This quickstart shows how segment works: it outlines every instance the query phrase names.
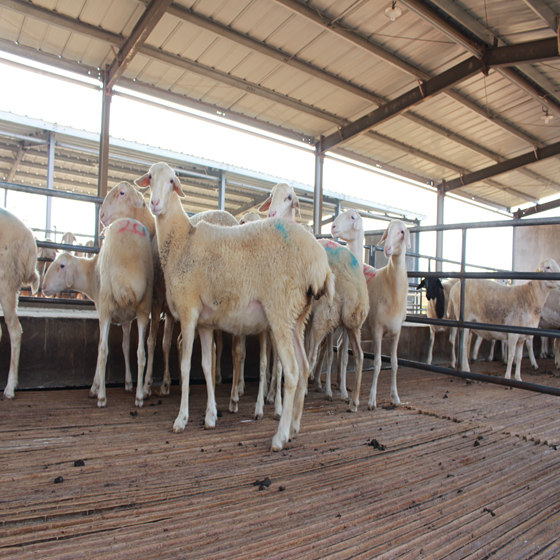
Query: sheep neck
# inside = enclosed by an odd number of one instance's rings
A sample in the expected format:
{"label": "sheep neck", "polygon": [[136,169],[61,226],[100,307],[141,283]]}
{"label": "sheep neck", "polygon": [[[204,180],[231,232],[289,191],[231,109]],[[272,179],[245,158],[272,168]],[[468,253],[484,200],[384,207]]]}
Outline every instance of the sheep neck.
{"label": "sheep neck", "polygon": [[349,249],[359,262],[360,267],[363,266],[363,254],[364,236],[363,229],[360,229],[353,238],[350,238],[346,240]]}
{"label": "sheep neck", "polygon": [[167,205],[165,212],[157,215],[155,219],[158,249],[162,266],[164,269],[166,267],[168,255],[173,239],[177,239],[186,240],[188,235],[194,228],[189,219],[183,210],[181,203],[177,194],[171,193],[168,198]]}
{"label": "sheep neck", "polygon": [[97,267],[98,255],[96,255],[90,259],[78,257],[74,257],[74,261],[76,265],[77,271],[72,288],[73,289],[83,293],[92,300],[96,302],[98,298],[100,281]]}

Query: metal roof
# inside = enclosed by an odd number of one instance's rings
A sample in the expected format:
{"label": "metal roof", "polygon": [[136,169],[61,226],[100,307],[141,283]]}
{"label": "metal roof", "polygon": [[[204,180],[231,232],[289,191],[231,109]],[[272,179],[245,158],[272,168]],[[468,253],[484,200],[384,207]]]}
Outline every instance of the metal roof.
{"label": "metal roof", "polygon": [[[342,154],[469,198],[510,210],[559,194],[560,114],[560,67],[558,25],[560,0],[385,0],[190,0],[145,2],[137,0],[4,0],[0,8],[0,49],[104,79],[107,84],[126,87],[208,111],[318,145],[318,150]],[[392,22],[384,12],[393,5],[401,14]]]}

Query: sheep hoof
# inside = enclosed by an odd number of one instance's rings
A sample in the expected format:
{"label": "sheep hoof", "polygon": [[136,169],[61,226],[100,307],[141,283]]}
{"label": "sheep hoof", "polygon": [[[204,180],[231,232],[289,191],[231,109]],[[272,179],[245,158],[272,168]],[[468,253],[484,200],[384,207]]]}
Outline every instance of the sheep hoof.
{"label": "sheep hoof", "polygon": [[234,414],[238,412],[238,403],[231,401],[230,402],[228,409],[230,413]]}
{"label": "sheep hoof", "polygon": [[280,420],[282,414],[282,410],[280,409],[278,410],[276,410],[273,416],[274,419],[278,421]]}
{"label": "sheep hoof", "polygon": [[14,389],[10,390],[6,388],[4,391],[3,396],[5,399],[10,400],[14,399],[15,394],[14,393]]}
{"label": "sheep hoof", "polygon": [[88,398],[97,398],[97,395],[98,389],[92,386],[88,394]]}
{"label": "sheep hoof", "polygon": [[272,440],[271,451],[276,452],[281,451],[283,448],[283,441],[281,437],[277,434],[275,434]]}
{"label": "sheep hoof", "polygon": [[353,413],[357,412],[358,408],[358,404],[353,401],[352,401],[349,406],[347,410],[349,411],[347,412]]}
{"label": "sheep hoof", "polygon": [[214,415],[214,417],[206,415],[204,428],[207,429],[214,429],[216,424],[216,419]]}
{"label": "sheep hoof", "polygon": [[161,385],[159,392],[159,396],[168,396],[170,393],[170,385],[165,383]]}
{"label": "sheep hoof", "polygon": [[125,391],[128,392],[132,392],[134,387],[132,382],[126,382],[125,385]]}
{"label": "sheep hoof", "polygon": [[377,408],[376,403],[368,403],[368,410],[373,411]]}
{"label": "sheep hoof", "polygon": [[331,402],[333,401],[333,397],[332,393],[326,393],[325,395],[325,399]]}
{"label": "sheep hoof", "polygon": [[262,419],[263,417],[263,412],[257,412],[259,413],[255,413],[254,419],[257,421]]}
{"label": "sheep hoof", "polygon": [[182,420],[184,419],[177,418],[174,423],[173,428],[173,432],[175,433],[179,433],[183,432],[185,428],[187,423],[187,419]]}
{"label": "sheep hoof", "polygon": [[107,401],[107,399],[105,398],[98,398],[97,405],[98,408],[102,408],[106,407]]}
{"label": "sheep hoof", "polygon": [[146,399],[150,397],[152,393],[151,386],[146,387],[146,385],[143,389],[143,399]]}
{"label": "sheep hoof", "polygon": [[142,407],[144,403],[143,397],[142,399],[141,399],[137,397],[135,400],[135,406],[139,408],[143,408]]}

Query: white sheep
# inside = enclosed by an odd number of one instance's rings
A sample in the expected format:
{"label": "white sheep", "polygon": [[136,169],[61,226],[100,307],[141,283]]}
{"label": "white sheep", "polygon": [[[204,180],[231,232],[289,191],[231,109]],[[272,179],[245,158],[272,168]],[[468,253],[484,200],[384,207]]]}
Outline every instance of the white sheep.
{"label": "white sheep", "polygon": [[292,187],[284,183],[279,183],[272,188],[270,194],[267,199],[263,202],[259,208],[259,212],[267,212],[267,217],[272,218],[286,218],[296,222],[296,217],[300,217],[300,209],[299,200]]}
{"label": "white sheep", "polygon": [[144,349],[146,328],[148,324],[152,300],[153,266],[151,244],[149,233],[142,222],[129,218],[114,221],[105,231],[105,239],[99,254],[90,259],[74,256],[68,253],[63,253],[57,257],[49,269],[44,280],[44,292],[48,295],[52,295],[64,289],[73,289],[84,293],[94,301],[99,317],[100,332],[96,370],[89,396],[97,397],[98,408],[106,406],[105,374],[108,350],[108,336],[111,323],[122,325],[129,323],[136,317],[138,328],[138,347],[137,351],[138,377],[135,404],[140,407],[144,404],[143,377],[146,358]]}
{"label": "white sheep", "polygon": [[[363,363],[363,352],[361,346],[361,328],[367,316],[369,308],[367,287],[360,263],[347,248],[331,240],[321,239],[319,243],[327,253],[329,265],[335,277],[335,293],[334,302],[330,303],[324,296],[313,303],[311,321],[308,332],[308,355],[310,371],[316,366],[319,347],[327,335],[334,332],[337,327],[343,327],[348,336],[353,351],[355,364],[355,380],[352,398],[348,409],[353,412],[358,410]],[[326,392],[331,399],[330,366],[327,372]],[[346,383],[341,381],[341,393],[345,399]],[[319,380],[320,371],[315,372]]]}
{"label": "white sheep", "polygon": [[[465,285],[464,321],[536,328],[539,322],[543,305],[550,291],[560,284],[555,280],[532,280],[524,284],[507,286],[491,280],[477,279],[467,279]],[[503,340],[507,340],[507,362],[505,378],[510,379],[513,361],[515,360],[515,380],[522,380],[520,371],[523,345],[528,336],[515,333],[508,333],[495,331],[475,330],[482,338]],[[450,291],[449,317],[459,317],[461,293],[461,284],[457,283]],[[463,329],[463,350],[461,369],[470,372],[468,360],[468,347],[469,329]],[[539,265],[538,271],[547,272],[560,272],[560,268],[554,259],[548,258]],[[455,355],[454,348],[455,336],[450,337],[453,349],[453,358]]]}
{"label": "white sheep", "polygon": [[[206,428],[215,427],[217,413],[213,386],[211,378],[211,329],[219,328],[233,334],[249,334],[271,329],[284,371],[284,406],[277,431],[272,440],[272,450],[281,450],[288,439],[299,431],[305,390],[304,373],[308,367],[303,344],[303,331],[313,298],[326,293],[332,296],[333,280],[325,252],[304,229],[285,220],[265,220],[246,224],[237,228],[229,228],[201,222],[195,228],[183,211],[179,198],[184,196],[179,179],[166,163],[153,164],[148,173],[136,180],[138,187],[151,188],[150,207],[155,216],[160,257],[165,276],[168,302],[175,316],[180,320],[182,337],[181,381],[182,385],[181,406],[173,427],[175,433],[184,430],[189,416],[188,400],[191,358],[195,329],[198,324],[202,350],[202,364],[207,386]],[[250,269],[254,274],[245,274]]]}
{"label": "white sheep", "polygon": [[389,224],[381,239],[384,244],[384,253],[389,260],[387,265],[377,270],[375,274],[367,283],[369,296],[370,308],[366,324],[373,340],[374,364],[374,371],[372,384],[367,407],[371,410],[376,408],[377,382],[381,367],[381,346],[383,337],[391,339],[391,397],[393,405],[399,405],[400,401],[397,390],[397,373],[398,367],[397,350],[402,324],[406,316],[406,309],[408,289],[408,281],[406,265],[406,248],[410,247],[410,234],[404,222],[397,220],[393,220]]}
{"label": "white sheep", "polygon": [[[158,394],[165,396],[169,394],[171,381],[169,358],[174,324],[174,320],[165,305],[165,285],[157,248],[155,221],[145,202],[143,197],[133,186],[126,182],[121,182],[113,187],[106,195],[99,211],[99,218],[102,224],[106,227],[120,219],[131,218],[141,222],[146,228],[152,241],[153,283],[152,303],[150,329],[147,341],[147,352],[148,356],[144,381],[144,399],[151,395],[152,389],[154,354],[161,314],[165,314],[164,332],[162,342],[164,369],[163,380]],[[123,326],[123,347],[129,345],[130,330]]]}
{"label": "white sheep", "polygon": [[[41,280],[40,284],[42,287],[42,282],[45,274],[49,267],[56,257],[57,252],[55,248],[38,247],[37,252],[37,270],[39,274]],[[45,241],[52,242],[48,237]]]}
{"label": "white sheep", "polygon": [[[356,258],[362,268],[367,282],[374,276],[377,270],[368,264],[363,262],[364,248],[364,236],[363,221],[361,215],[355,210],[351,209],[343,212],[336,217],[331,227],[331,233],[334,238],[339,238],[347,242],[348,248]],[[337,344],[337,381],[340,388],[342,398],[347,399],[346,376],[348,357],[348,336],[344,331]],[[333,358],[332,353],[333,344],[332,342],[322,349],[322,355],[327,350],[327,386],[330,381],[331,366]],[[322,356],[320,356],[318,364],[322,362]]]}
{"label": "white sheep", "polygon": [[31,230],[15,216],[4,209],[0,209],[0,302],[3,312],[10,339],[10,364],[6,386],[3,393],[5,398],[13,400],[18,381],[18,373],[22,334],[22,328],[17,315],[17,308],[18,292],[23,286],[32,288],[32,292],[36,293],[39,287],[40,278],[36,269],[37,259],[37,247]]}
{"label": "white sheep", "polygon": [[249,211],[244,214],[239,220],[239,224],[242,225],[249,222],[255,221],[259,221],[261,218],[258,212],[254,211]]}

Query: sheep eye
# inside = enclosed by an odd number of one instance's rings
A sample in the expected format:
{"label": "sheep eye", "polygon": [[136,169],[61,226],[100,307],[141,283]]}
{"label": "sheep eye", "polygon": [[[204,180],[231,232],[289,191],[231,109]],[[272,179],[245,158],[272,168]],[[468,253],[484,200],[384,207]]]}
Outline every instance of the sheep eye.
{"label": "sheep eye", "polygon": [[65,268],[65,265],[64,264],[60,264],[60,268],[63,269]]}
{"label": "sheep eye", "polygon": [[120,191],[120,195],[123,196],[124,196],[125,192],[124,194],[124,191]]}
{"label": "sheep eye", "polygon": [[148,179],[152,180],[150,179],[152,178],[151,174],[148,174]]}
{"label": "sheep eye", "polygon": [[291,201],[292,199],[292,195],[288,195],[287,200]]}

